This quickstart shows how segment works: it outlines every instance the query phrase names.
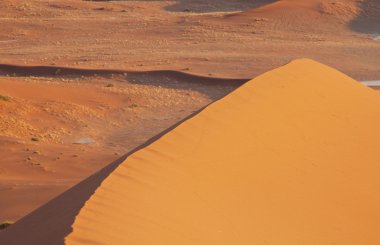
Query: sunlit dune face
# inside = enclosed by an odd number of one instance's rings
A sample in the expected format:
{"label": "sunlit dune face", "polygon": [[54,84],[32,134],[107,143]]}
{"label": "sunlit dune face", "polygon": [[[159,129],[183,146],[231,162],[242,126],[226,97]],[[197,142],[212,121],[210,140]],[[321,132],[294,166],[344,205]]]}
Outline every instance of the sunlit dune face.
{"label": "sunlit dune face", "polygon": [[247,83],[229,95],[211,105],[152,144],[132,155],[107,178],[81,210],[73,225],[73,231],[66,239],[67,244],[93,243],[106,244],[260,244],[374,244],[380,239],[378,231],[380,218],[378,210],[380,187],[378,180],[380,140],[380,111],[377,106],[380,101],[380,95],[375,91],[330,68],[309,60],[297,60],[288,65],[265,74]]}

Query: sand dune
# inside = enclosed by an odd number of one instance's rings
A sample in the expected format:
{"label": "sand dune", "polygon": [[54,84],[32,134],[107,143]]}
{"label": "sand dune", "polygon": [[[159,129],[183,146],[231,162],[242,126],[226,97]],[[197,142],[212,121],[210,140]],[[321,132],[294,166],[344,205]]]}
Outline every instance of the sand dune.
{"label": "sand dune", "polygon": [[204,76],[187,72],[174,70],[149,70],[145,71],[133,70],[109,69],[98,69],[79,67],[40,66],[28,66],[8,64],[0,64],[0,75],[15,76],[13,75],[22,76],[40,76],[44,77],[75,76],[110,76],[121,75],[127,77],[131,80],[144,80],[143,77],[152,77],[152,80],[158,81],[161,80],[175,79],[181,81],[181,83],[186,83],[184,82],[199,84],[207,85],[207,84],[216,86],[221,85],[238,86],[249,80],[248,78],[229,78]]}
{"label": "sand dune", "polygon": [[379,93],[335,70],[310,60],[302,59],[257,77],[168,132],[153,143],[149,142],[132,154],[124,161],[120,160],[20,221],[0,235],[0,243],[35,244],[62,244],[64,238],[67,244],[219,244],[377,244],[380,239],[378,232],[380,225],[379,201],[380,187],[378,179],[380,142],[380,111],[377,106],[380,101]]}
{"label": "sand dune", "polygon": [[315,244],[376,244],[379,240],[380,215],[378,211],[380,189],[378,184],[380,139],[378,128],[380,124],[380,112],[377,107],[380,97],[377,93],[333,70],[308,60],[300,60],[261,76],[245,85],[164,136],[160,140],[131,156],[106,179],[86,204],[77,217],[73,226],[73,232],[66,238],[67,244],[78,244],[82,242],[106,244]]}
{"label": "sand dune", "polygon": [[[0,200],[0,223],[4,220],[16,221],[108,164],[112,161],[118,159],[120,155],[140,145],[150,138],[193,112],[228,93],[237,87],[226,80],[220,80],[172,72],[145,72],[129,73],[125,76],[125,71],[116,72],[109,70],[77,69],[51,67],[0,66],[0,73],[9,75],[0,77]],[[72,144],[82,138],[91,138],[96,142],[80,145]],[[2,100],[1,96],[9,96],[9,101]],[[54,74],[59,68],[61,73]],[[39,139],[35,142],[32,138]]]}
{"label": "sand dune", "polygon": [[[0,222],[5,220],[16,221],[119,157],[121,153],[129,151],[189,114],[222,97],[251,78],[301,57],[308,57],[335,68],[359,81],[375,81],[380,79],[380,47],[377,38],[380,34],[380,0],[245,0],[101,1],[65,0],[2,0],[0,6],[0,57]],[[23,219],[7,235],[8,239],[17,230],[22,231],[24,244],[61,242],[68,234],[75,217],[96,188],[87,186],[85,182],[66,193],[49,205]],[[72,144],[83,138],[90,138],[96,141],[90,144]],[[60,202],[75,203],[75,210],[70,210]],[[95,180],[100,183],[105,176],[94,175]],[[314,87],[310,85],[305,93],[313,92]],[[65,207],[65,211],[60,211],[59,205]],[[54,223],[54,233],[49,227]],[[88,191],[85,196],[83,185]]]}
{"label": "sand dune", "polygon": [[380,77],[378,66],[380,54],[378,43],[366,33],[375,34],[378,27],[380,12],[379,1],[375,0],[237,0],[233,1],[225,0],[126,1],[30,0],[26,3],[12,0],[3,0],[0,9],[2,16],[0,20],[3,27],[0,37],[2,63],[13,64],[70,67],[90,67],[94,69],[149,70],[182,70],[205,76],[251,78],[301,57],[313,58],[338,69],[358,80],[374,80]]}
{"label": "sand dune", "polygon": [[379,26],[380,17],[379,13],[380,9],[380,2],[376,0],[365,0],[361,1],[353,0],[306,0],[302,1],[292,0],[279,0],[264,6],[234,13],[227,15],[228,22],[232,19],[243,21],[259,21],[264,22],[267,28],[278,31],[285,31],[283,30],[293,31],[331,35],[333,33],[345,33],[360,32],[374,35],[380,32],[380,24]]}
{"label": "sand dune", "polygon": [[262,7],[248,10],[232,14],[231,17],[242,18],[246,21],[251,18],[260,17],[271,19],[268,24],[272,26],[272,28],[279,30],[294,30],[301,29],[311,31],[320,30],[324,32],[338,29],[341,31],[347,28],[346,24],[360,16],[362,9],[359,2],[355,0],[336,0],[332,1],[328,0],[307,0],[303,1],[291,0],[280,0]]}

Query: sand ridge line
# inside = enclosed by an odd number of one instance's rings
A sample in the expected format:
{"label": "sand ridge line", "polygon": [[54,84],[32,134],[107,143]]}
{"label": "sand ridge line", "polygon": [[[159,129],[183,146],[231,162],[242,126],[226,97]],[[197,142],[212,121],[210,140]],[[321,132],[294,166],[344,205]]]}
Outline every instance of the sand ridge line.
{"label": "sand ridge line", "polygon": [[[269,244],[296,244],[302,241],[326,243],[331,242],[350,244],[361,244],[365,239],[375,242],[379,237],[377,230],[378,218],[372,216],[379,199],[377,182],[378,158],[376,154],[366,154],[366,165],[355,166],[364,155],[346,149],[364,150],[363,144],[378,148],[379,138],[372,136],[380,120],[380,114],[375,102],[380,102],[379,94],[341,73],[312,61],[303,59],[264,74],[245,84],[224,98],[212,104],[197,115],[175,128],[159,140],[130,156],[109,175],[82,208],[73,225],[73,231],[66,239],[67,244],[77,244],[83,241],[98,243],[121,244],[127,243],[154,244],[158,241],[162,244],[252,244],[262,240],[257,236],[252,236],[252,232],[261,234]],[[365,218],[356,220],[355,224],[344,221],[348,215],[350,220],[360,216]],[[368,128],[356,127],[362,121],[367,123]],[[94,218],[105,226],[99,227],[93,222]],[[281,230],[287,235],[275,236]],[[344,227],[335,230],[331,227]],[[296,208],[298,212],[290,212]]]}
{"label": "sand ridge line", "polygon": [[182,123],[172,127],[152,141],[142,145],[112,164],[24,218],[0,235],[0,243],[35,244],[62,244],[65,237],[67,244],[79,244],[84,241],[112,244],[179,244],[252,244],[264,241],[268,244],[336,243],[361,244],[379,240],[376,228],[378,224],[376,214],[378,199],[378,158],[375,153],[380,145],[377,131],[380,115],[377,106],[380,99],[379,94],[336,70],[309,60],[299,60],[259,76]]}
{"label": "sand ridge line", "polygon": [[15,76],[63,76],[67,75],[88,76],[92,76],[96,75],[100,76],[105,75],[113,75],[138,76],[160,76],[173,77],[189,82],[210,83],[224,85],[224,84],[229,85],[233,84],[238,86],[250,80],[249,78],[231,78],[213,77],[200,75],[181,71],[173,70],[157,70],[137,71],[114,69],[79,68],[73,67],[49,66],[27,66],[8,64],[0,64],[0,74],[2,73],[6,75]]}
{"label": "sand ridge line", "polygon": [[[210,77],[174,70],[150,70],[146,71],[111,69],[82,68],[72,67],[50,66],[43,66],[39,65],[33,66],[27,66],[8,64],[0,64],[0,74],[3,73],[6,75],[17,76],[54,76],[54,77],[75,75],[73,76],[98,76],[119,75],[123,75],[132,78],[130,81],[133,81],[133,78],[148,76],[167,77],[176,78],[183,81],[197,83],[212,83],[212,85],[228,85],[239,86],[250,80],[250,78],[232,78],[214,77]],[[377,80],[373,81],[362,81],[362,83],[370,87],[376,87],[380,86]]]}

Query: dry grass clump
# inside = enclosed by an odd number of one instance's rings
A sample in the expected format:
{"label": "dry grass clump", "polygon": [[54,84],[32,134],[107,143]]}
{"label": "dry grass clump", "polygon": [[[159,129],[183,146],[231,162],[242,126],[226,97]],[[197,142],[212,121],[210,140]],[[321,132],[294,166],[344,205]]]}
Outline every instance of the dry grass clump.
{"label": "dry grass clump", "polygon": [[2,95],[0,95],[0,100],[6,101],[10,101],[12,99],[8,96]]}
{"label": "dry grass clump", "polygon": [[0,223],[0,230],[5,229],[15,223],[12,221],[2,221],[4,222]]}

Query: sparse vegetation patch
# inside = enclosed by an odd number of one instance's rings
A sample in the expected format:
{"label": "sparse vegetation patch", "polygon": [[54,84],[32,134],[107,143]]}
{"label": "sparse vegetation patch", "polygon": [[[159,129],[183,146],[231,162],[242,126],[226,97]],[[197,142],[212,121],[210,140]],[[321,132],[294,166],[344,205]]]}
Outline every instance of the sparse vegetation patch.
{"label": "sparse vegetation patch", "polygon": [[37,141],[35,142],[39,141],[39,138],[37,137],[32,137],[31,140],[33,141]]}
{"label": "sparse vegetation patch", "polygon": [[12,221],[5,221],[1,223],[0,224],[0,230],[1,230],[5,229],[15,223]]}
{"label": "sparse vegetation patch", "polygon": [[10,101],[11,99],[11,97],[3,95],[0,95],[0,100],[6,101]]}
{"label": "sparse vegetation patch", "polygon": [[17,74],[15,73],[11,73],[6,75],[9,77],[17,77]]}

